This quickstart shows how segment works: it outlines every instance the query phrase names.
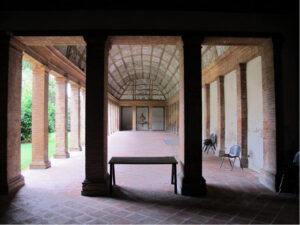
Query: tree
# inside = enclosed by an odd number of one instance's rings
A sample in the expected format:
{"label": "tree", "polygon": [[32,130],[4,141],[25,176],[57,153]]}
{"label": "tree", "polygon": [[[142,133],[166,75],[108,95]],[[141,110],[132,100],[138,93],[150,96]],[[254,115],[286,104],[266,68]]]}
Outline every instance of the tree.
{"label": "tree", "polygon": [[30,68],[30,63],[26,61],[23,60],[22,69],[22,88],[21,109],[21,137],[22,141],[26,142],[31,141],[32,120],[32,71]]}

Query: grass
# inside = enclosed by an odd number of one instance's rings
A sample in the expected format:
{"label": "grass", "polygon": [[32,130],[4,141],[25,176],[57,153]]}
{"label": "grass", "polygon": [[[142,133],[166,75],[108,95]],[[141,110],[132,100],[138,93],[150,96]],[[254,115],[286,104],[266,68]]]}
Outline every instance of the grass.
{"label": "grass", "polygon": [[[21,170],[22,170],[29,166],[32,160],[32,145],[31,143],[27,143],[25,144],[21,144]],[[49,133],[48,140],[48,155],[49,159],[52,158],[55,153],[55,148],[56,142],[55,137],[55,133]],[[70,131],[68,134],[68,146],[70,146]]]}

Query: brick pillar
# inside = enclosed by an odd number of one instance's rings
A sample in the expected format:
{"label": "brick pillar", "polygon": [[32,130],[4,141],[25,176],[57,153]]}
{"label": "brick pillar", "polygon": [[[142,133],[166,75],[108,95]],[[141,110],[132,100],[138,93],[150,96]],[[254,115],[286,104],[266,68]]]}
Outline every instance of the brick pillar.
{"label": "brick pillar", "polygon": [[169,107],[167,106],[165,106],[165,116],[164,114],[165,120],[165,130],[167,131],[169,127],[168,126],[168,117]]}
{"label": "brick pillar", "polygon": [[71,83],[71,136],[70,151],[81,151],[80,138],[80,88],[77,84]]}
{"label": "brick pillar", "polygon": [[108,46],[106,46],[106,36],[96,36],[86,36],[84,37],[87,44],[87,57],[86,62],[87,66],[86,77],[86,134],[85,171],[85,179],[82,188],[82,195],[89,196],[94,196],[105,195],[109,193],[109,177],[107,171],[107,77],[108,55]]}
{"label": "brick pillar", "polygon": [[202,97],[201,62],[201,39],[197,37],[187,36],[183,36],[184,53],[184,91],[184,130],[184,140],[183,144],[184,150],[184,161],[182,162],[183,170],[182,169],[183,176],[180,182],[181,184],[181,192],[183,195],[198,196],[206,194],[206,182],[202,175],[202,151],[194,147],[202,144],[202,108],[201,101]]}
{"label": "brick pillar", "polygon": [[246,64],[244,63],[239,63],[237,69],[236,77],[237,87],[237,143],[241,148],[241,158],[242,164],[246,169],[248,166],[248,159],[247,138],[247,134],[248,130],[247,125],[247,94],[246,73]]}
{"label": "brick pillar", "polygon": [[276,139],[276,115],[275,92],[275,87],[274,66],[273,57],[274,59],[273,50],[273,46],[274,44],[270,38],[263,43],[261,47],[262,57],[262,72],[263,104],[263,159],[264,161],[260,176],[260,182],[275,192],[275,178],[277,170]]}
{"label": "brick pillar", "polygon": [[205,94],[206,108],[206,112],[204,124],[205,132],[205,137],[206,139],[210,138],[210,84],[205,84]]}
{"label": "brick pillar", "polygon": [[32,161],[30,165],[30,169],[43,169],[50,168],[51,164],[48,158],[48,100],[49,78],[49,71],[43,65],[35,64],[32,67],[33,76],[32,95]]}
{"label": "brick pillar", "polygon": [[224,81],[224,76],[219,76],[217,79],[217,92],[218,112],[218,125],[217,144],[217,150],[219,151],[219,155],[221,155],[225,154],[225,104]]}
{"label": "brick pillar", "polygon": [[68,105],[67,86],[67,82],[66,78],[62,77],[55,77],[56,85],[55,107],[56,107],[55,116],[55,120],[56,142],[56,151],[54,155],[54,158],[69,158],[68,145]]}
{"label": "brick pillar", "polygon": [[153,115],[152,110],[152,106],[149,106],[149,129],[151,132],[152,128],[152,121],[153,117],[152,119]]}
{"label": "brick pillar", "polygon": [[80,113],[81,118],[80,118],[81,140],[81,146],[85,146],[85,116],[86,102],[85,104],[86,100],[86,92],[85,88],[81,88],[80,91],[81,89],[81,94],[80,105],[81,103],[80,110],[81,110]]}
{"label": "brick pillar", "polygon": [[135,131],[136,131],[136,106],[132,106],[132,130]]}
{"label": "brick pillar", "polygon": [[22,56],[24,48],[23,44],[14,39],[9,37],[9,35],[0,35],[0,100],[1,104],[0,117],[0,194],[7,194],[15,191],[24,185],[24,178],[21,174],[21,167],[20,169],[21,159],[20,157],[21,153],[20,149],[21,143],[21,91],[22,69]]}

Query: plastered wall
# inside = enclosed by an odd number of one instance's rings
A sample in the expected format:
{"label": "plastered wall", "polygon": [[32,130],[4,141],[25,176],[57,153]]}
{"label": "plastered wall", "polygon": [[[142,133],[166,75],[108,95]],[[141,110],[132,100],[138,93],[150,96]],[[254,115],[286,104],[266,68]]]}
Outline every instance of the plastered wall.
{"label": "plastered wall", "polygon": [[225,75],[224,79],[224,83],[225,105],[225,144],[226,152],[229,152],[229,148],[233,145],[237,145],[237,99],[236,78],[236,72],[235,70]]}
{"label": "plastered wall", "polygon": [[247,106],[248,112],[247,116],[248,120],[248,131],[247,135],[249,162],[249,168],[258,171],[263,167],[263,113],[262,90],[262,74],[261,57],[259,56],[252,60],[247,63],[246,71],[247,77]]}
{"label": "plastered wall", "polygon": [[204,126],[206,114],[207,113],[206,110],[206,100],[205,102],[206,97],[205,88],[202,88],[202,140],[206,139],[205,138],[205,124]]}
{"label": "plastered wall", "polygon": [[210,134],[213,133],[217,134],[218,126],[218,112],[217,91],[217,81],[215,81],[210,84]]}

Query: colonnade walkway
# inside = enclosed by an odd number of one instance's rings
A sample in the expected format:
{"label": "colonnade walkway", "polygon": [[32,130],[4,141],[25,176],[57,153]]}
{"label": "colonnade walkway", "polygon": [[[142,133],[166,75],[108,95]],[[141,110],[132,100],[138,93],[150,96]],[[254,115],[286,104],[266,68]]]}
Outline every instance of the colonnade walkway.
{"label": "colonnade walkway", "polygon": [[[84,178],[84,150],[80,151],[71,151],[69,159],[51,159],[52,167],[45,170],[23,170],[26,184],[14,197],[0,196],[1,203],[0,208],[0,223],[40,223],[95,224],[103,223],[122,224],[179,224],[183,223],[194,224],[259,223],[299,223],[298,202],[293,196],[284,194],[278,195],[269,191],[260,184],[255,172],[248,169],[241,170],[238,166],[232,172],[227,161],[220,170],[220,158],[211,154],[203,155],[203,175],[207,182],[208,194],[203,197],[189,197],[174,194],[174,190],[171,184],[171,165],[116,165],[116,181],[117,185],[112,196],[108,197],[89,197],[81,196],[82,182]],[[178,135],[162,132],[135,132],[125,131],[114,133],[108,137],[108,159],[112,156],[178,156]],[[201,143],[195,147],[201,151]]]}

